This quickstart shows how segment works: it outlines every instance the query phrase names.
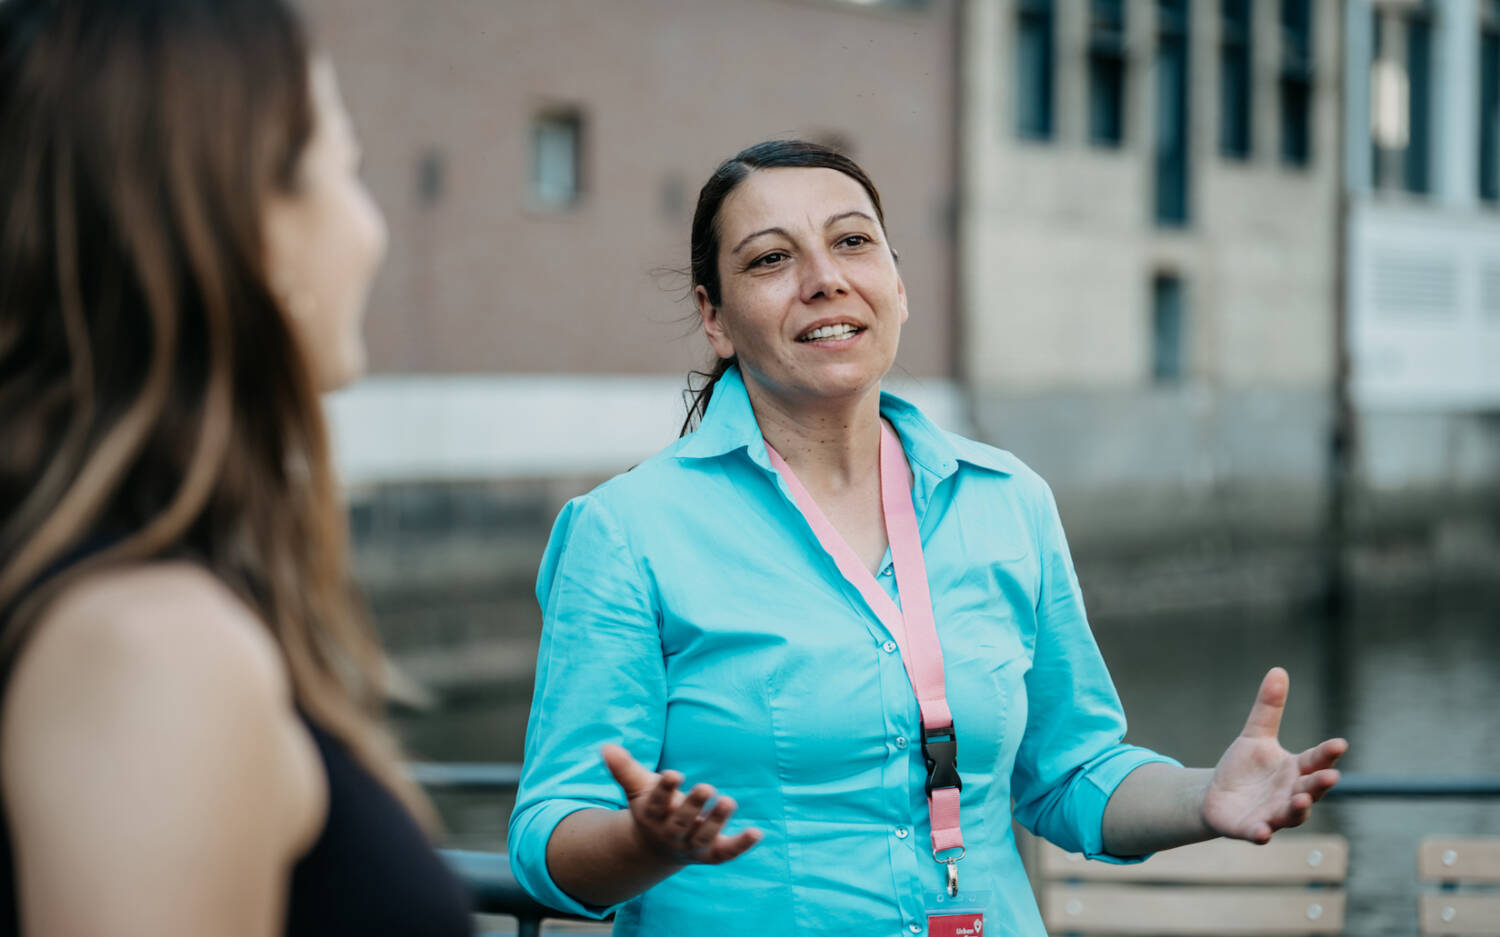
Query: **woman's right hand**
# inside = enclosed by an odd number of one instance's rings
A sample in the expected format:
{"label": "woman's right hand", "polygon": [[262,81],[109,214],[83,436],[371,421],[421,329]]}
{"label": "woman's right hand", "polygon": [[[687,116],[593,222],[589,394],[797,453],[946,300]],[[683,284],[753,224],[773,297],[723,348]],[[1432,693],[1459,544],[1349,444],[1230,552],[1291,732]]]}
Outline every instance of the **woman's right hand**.
{"label": "woman's right hand", "polygon": [[632,757],[622,746],[611,744],[603,748],[604,763],[625,793],[636,835],[645,849],[679,864],[721,864],[742,855],[761,841],[765,835],[757,828],[749,828],[731,837],[721,831],[738,806],[729,796],[720,796],[712,785],[699,782],[687,794],[682,791],[683,775],[677,771],[652,772]]}

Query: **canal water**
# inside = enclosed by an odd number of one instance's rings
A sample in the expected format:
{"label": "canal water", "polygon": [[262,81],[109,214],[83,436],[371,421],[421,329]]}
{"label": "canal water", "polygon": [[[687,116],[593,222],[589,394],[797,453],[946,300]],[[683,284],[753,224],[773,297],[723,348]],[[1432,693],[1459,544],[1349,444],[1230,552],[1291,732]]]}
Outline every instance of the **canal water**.
{"label": "canal water", "polygon": [[[1500,588],[1491,591],[1433,589],[1419,596],[1357,596],[1341,630],[1313,612],[1214,612],[1094,621],[1095,632],[1131,721],[1129,740],[1173,755],[1189,765],[1211,766],[1241,727],[1262,674],[1273,664],[1288,668],[1293,686],[1282,733],[1283,745],[1296,750],[1336,733],[1351,740],[1346,771],[1409,776],[1500,775]],[[1348,935],[1402,937],[1418,932],[1416,864],[1417,845],[1425,834],[1500,835],[1500,801],[1357,800],[1321,804],[1307,829],[1340,833],[1350,840]],[[427,759],[451,761],[519,761],[530,687],[512,684],[450,700],[436,711],[400,719],[398,727],[411,750]],[[510,797],[452,795],[438,798],[454,844],[468,848],[502,849]]]}

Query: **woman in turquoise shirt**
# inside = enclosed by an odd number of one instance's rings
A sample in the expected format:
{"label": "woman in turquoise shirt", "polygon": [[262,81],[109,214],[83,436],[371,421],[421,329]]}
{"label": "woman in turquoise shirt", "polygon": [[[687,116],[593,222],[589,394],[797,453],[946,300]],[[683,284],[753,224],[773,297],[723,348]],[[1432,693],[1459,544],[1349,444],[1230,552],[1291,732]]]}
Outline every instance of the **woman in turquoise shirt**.
{"label": "woman in turquoise shirt", "polygon": [[934,860],[919,709],[895,636],[836,563],[795,500],[790,472],[889,597],[911,603],[893,571],[879,481],[882,426],[894,431],[907,465],[957,746],[964,853],[959,901],[1001,933],[1040,937],[1044,932],[1012,835],[1011,816],[1063,848],[1114,862],[1218,835],[1265,842],[1275,829],[1296,825],[1339,777],[1332,765],[1348,746],[1338,738],[1293,755],[1275,738],[1289,682],[1279,667],[1266,676],[1245,727],[1214,770],[1194,770],[1123,741],[1126,719],[1090,631],[1053,497],[1044,482],[1011,454],[940,430],[910,404],[880,390],[909,312],[875,186],[852,160],[810,143],[775,141],[747,149],[722,165],[701,191],[692,229],[693,279],[704,331],[720,362],[697,404],[700,425],[663,452],[565,506],[542,561],[537,589],[544,620],[523,776],[508,841],[515,875],[543,903],[578,914],[616,914],[616,934],[938,934],[946,869]]}

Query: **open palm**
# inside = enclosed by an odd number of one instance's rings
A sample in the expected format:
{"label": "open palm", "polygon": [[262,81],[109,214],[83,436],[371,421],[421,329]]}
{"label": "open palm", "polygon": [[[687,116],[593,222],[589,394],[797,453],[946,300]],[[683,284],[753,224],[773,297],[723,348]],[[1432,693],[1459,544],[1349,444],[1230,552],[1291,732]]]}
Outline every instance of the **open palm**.
{"label": "open palm", "polygon": [[607,767],[625,794],[636,834],[642,844],[652,851],[681,864],[720,864],[738,857],[761,841],[764,833],[753,827],[731,837],[723,833],[724,826],[737,809],[737,803],[729,796],[721,796],[711,784],[699,783],[686,793],[681,790],[684,779],[681,773],[674,771],[652,772],[633,758],[624,747],[612,744],[604,746],[603,755]]}
{"label": "open palm", "polygon": [[1218,835],[1265,844],[1276,830],[1301,825],[1307,818],[1311,807],[1339,782],[1339,773],[1333,766],[1348,749],[1348,742],[1339,738],[1327,740],[1296,755],[1281,747],[1278,734],[1289,690],[1289,677],[1284,669],[1277,667],[1266,673],[1244,728],[1219,760],[1203,803],[1203,821]]}

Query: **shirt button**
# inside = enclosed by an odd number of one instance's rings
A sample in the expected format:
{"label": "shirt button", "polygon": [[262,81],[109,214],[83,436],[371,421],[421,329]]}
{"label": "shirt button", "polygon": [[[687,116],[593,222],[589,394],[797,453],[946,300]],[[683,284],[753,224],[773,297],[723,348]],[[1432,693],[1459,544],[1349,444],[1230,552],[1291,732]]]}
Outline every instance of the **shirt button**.
{"label": "shirt button", "polygon": [[906,839],[909,835],[909,829],[903,826],[898,826],[895,831],[895,835],[900,839]]}
{"label": "shirt button", "polygon": [[882,648],[886,653],[892,653],[897,649],[897,645],[892,640],[888,640],[883,643]]}
{"label": "shirt button", "polygon": [[898,736],[895,740],[895,746],[899,749],[905,749],[908,743],[906,737]]}
{"label": "shirt button", "polygon": [[890,565],[881,570],[881,576],[892,576],[893,569]]}
{"label": "shirt button", "polygon": [[909,924],[908,928],[911,933],[916,934],[921,934],[922,928],[920,924],[914,922]]}

